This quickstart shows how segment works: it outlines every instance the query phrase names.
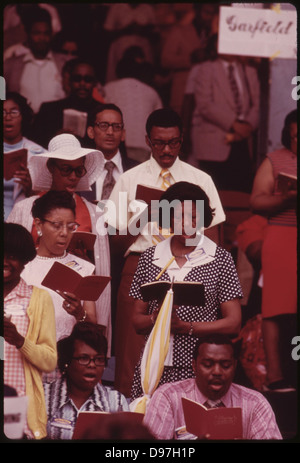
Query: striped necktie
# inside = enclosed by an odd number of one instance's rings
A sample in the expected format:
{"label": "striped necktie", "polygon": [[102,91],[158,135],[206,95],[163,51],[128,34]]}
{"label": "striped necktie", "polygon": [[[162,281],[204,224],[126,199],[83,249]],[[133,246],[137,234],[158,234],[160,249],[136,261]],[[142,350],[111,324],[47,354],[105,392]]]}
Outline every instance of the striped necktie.
{"label": "striped necktie", "polygon": [[211,408],[216,408],[225,407],[225,406],[221,400],[215,401],[209,399],[203,404],[206,408],[210,409]]}
{"label": "striped necktie", "polygon": [[167,190],[170,187],[171,183],[171,175],[168,169],[162,169],[161,174],[160,172],[160,177],[162,177],[162,182],[161,187],[163,190]]}
{"label": "striped necktie", "polygon": [[105,168],[107,171],[106,177],[105,177],[102,190],[102,194],[101,199],[108,199],[113,188],[115,184],[115,180],[113,176],[113,171],[115,167],[115,163],[111,161],[107,161],[105,164]]}
{"label": "striped necktie", "polygon": [[235,78],[234,72],[234,67],[231,63],[228,67],[228,75],[230,86],[232,91],[236,109],[236,112],[237,116],[241,115],[242,111],[242,106],[239,89]]}
{"label": "striped necktie", "polygon": [[[171,234],[169,230],[165,229],[161,229],[157,223],[155,223],[157,231],[156,232],[152,237],[152,244],[155,245],[171,236]],[[171,175],[168,169],[162,169],[160,173],[160,177],[162,178],[162,182],[161,187],[164,191],[168,189],[171,185]]]}

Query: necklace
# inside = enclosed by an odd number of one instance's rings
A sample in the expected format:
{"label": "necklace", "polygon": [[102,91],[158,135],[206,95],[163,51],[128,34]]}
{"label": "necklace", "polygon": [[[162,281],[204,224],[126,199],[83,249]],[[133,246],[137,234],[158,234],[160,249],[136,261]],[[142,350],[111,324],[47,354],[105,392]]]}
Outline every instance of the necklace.
{"label": "necklace", "polygon": [[48,260],[55,259],[59,260],[65,258],[67,254],[67,251],[65,250],[63,255],[61,256],[53,257],[49,257],[37,255],[36,257],[42,260]]}

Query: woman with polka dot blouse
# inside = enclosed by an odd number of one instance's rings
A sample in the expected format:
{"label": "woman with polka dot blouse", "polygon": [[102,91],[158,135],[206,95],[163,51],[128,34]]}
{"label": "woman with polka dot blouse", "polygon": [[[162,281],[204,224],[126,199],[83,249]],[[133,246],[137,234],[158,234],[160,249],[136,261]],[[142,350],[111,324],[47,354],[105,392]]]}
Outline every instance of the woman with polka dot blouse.
{"label": "woman with polka dot blouse", "polygon": [[[162,195],[161,200],[167,200],[170,205],[170,227],[172,236],[149,248],[142,254],[131,286],[130,295],[135,297],[133,322],[137,333],[147,335],[151,332],[161,305],[159,301],[155,300],[148,302],[144,301],[140,289],[141,285],[155,281],[160,274],[158,280],[167,281],[184,281],[201,282],[204,286],[205,301],[203,305],[191,306],[173,306],[171,322],[171,329],[170,346],[161,380],[159,385],[184,379],[195,376],[192,369],[192,354],[197,338],[207,334],[218,332],[235,336],[239,333],[241,321],[241,313],[240,300],[243,296],[240,284],[231,254],[217,245],[200,232],[201,224],[206,228],[210,226],[214,213],[209,204],[209,199],[205,193],[199,186],[186,182],[178,182],[173,185]],[[143,394],[140,378],[140,360],[136,366],[131,395],[132,401]],[[162,207],[162,217],[161,222],[164,216],[164,211]],[[166,270],[161,272],[167,266]]]}

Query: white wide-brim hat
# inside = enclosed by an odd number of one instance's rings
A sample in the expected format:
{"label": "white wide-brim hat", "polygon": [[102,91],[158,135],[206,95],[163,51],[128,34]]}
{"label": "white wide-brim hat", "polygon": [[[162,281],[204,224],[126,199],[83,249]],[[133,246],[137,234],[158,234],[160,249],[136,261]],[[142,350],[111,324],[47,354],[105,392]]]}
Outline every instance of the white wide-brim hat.
{"label": "white wide-brim hat", "polygon": [[48,146],[48,151],[40,154],[33,155],[28,162],[28,167],[30,172],[32,183],[32,189],[35,191],[47,191],[51,189],[52,183],[52,175],[46,166],[48,159],[57,159],[71,161],[78,159],[85,156],[85,167],[87,171],[86,175],[79,179],[76,191],[87,191],[91,190],[91,185],[97,180],[104,168],[105,161],[103,153],[98,150],[94,150],[81,147],[79,140],[73,134],[60,134],[51,139]]}

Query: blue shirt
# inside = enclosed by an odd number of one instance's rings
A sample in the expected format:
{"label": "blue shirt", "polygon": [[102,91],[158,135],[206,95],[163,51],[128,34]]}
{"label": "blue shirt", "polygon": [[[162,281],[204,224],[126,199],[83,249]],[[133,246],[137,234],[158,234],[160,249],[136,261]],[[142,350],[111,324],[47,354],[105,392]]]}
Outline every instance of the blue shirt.
{"label": "blue shirt", "polygon": [[68,440],[72,439],[73,434],[76,422],[79,412],[86,411],[115,412],[122,411],[129,411],[129,406],[125,397],[119,392],[99,383],[97,384],[92,393],[85,403],[78,410],[71,398],[68,395],[66,379],[63,377],[51,383],[44,383],[45,399],[48,418],[47,427],[47,437],[51,439],[63,439]]}

